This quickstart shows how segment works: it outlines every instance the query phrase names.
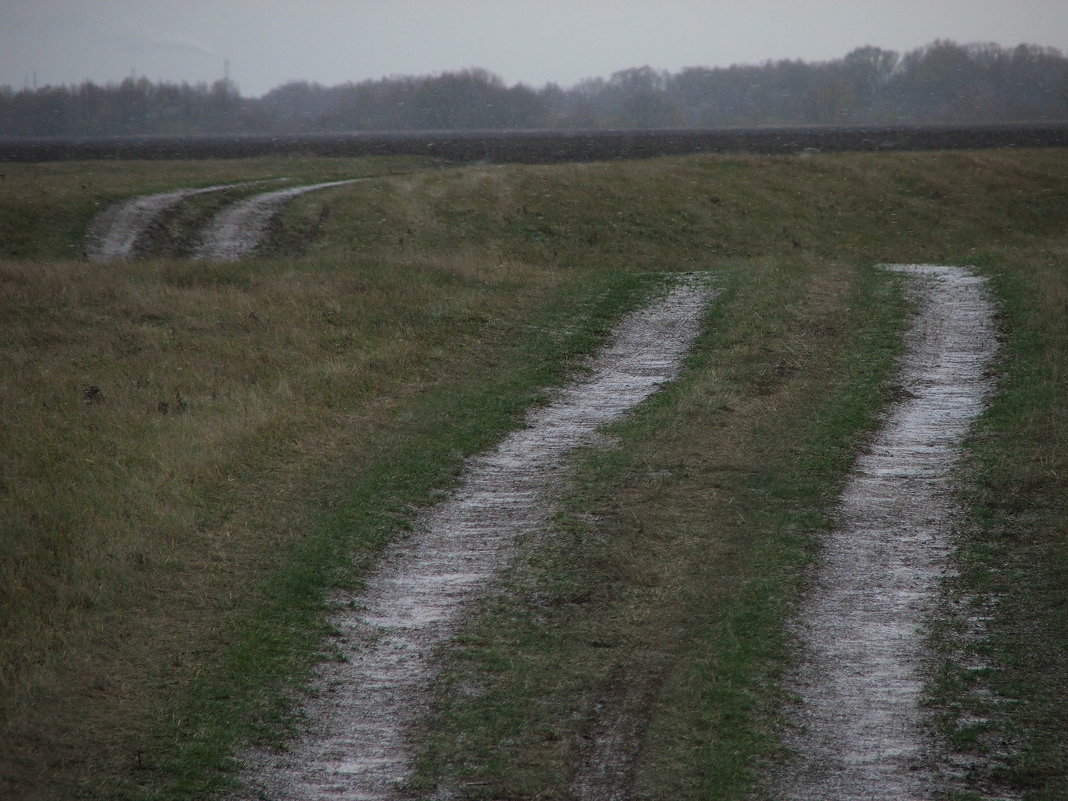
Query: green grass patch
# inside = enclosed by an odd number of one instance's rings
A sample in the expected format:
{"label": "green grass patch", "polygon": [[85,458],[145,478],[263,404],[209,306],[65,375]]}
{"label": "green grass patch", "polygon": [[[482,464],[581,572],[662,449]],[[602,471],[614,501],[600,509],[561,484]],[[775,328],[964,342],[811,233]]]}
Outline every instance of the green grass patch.
{"label": "green grass patch", "polygon": [[1045,801],[1068,796],[1068,741],[1063,723],[1068,717],[1068,535],[1065,516],[1068,395],[1066,366],[1068,289],[1063,268],[1064,246],[990,255],[981,262],[1000,304],[1000,324],[1005,336],[998,393],[969,443],[964,502],[969,513],[957,554],[962,574],[949,585],[946,621],[935,636],[945,658],[931,693],[945,735],[965,757],[961,791],[979,795],[992,792]]}

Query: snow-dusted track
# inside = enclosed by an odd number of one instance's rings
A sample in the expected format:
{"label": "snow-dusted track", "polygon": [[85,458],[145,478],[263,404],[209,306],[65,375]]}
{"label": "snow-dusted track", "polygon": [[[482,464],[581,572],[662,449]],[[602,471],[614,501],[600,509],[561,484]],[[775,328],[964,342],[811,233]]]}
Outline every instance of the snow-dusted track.
{"label": "snow-dusted track", "polygon": [[665,296],[622,321],[606,349],[591,363],[592,374],[557,393],[550,404],[531,413],[525,427],[506,438],[495,451],[471,460],[462,486],[448,499],[428,512],[411,535],[390,550],[360,596],[341,600],[333,622],[341,634],[343,661],[325,663],[306,707],[309,730],[286,754],[254,753],[249,759],[247,798],[269,798],[273,801],[314,801],[321,799],[389,799],[410,774],[410,757],[405,738],[408,727],[420,717],[426,688],[433,674],[434,652],[452,636],[470,601],[490,584],[512,555],[517,537],[542,530],[550,513],[553,490],[559,484],[568,451],[590,440],[598,427],[619,417],[676,376],[713,292],[705,276],[689,275],[680,278]]}
{"label": "snow-dusted track", "polygon": [[137,257],[145,235],[152,225],[163,214],[189,197],[233,188],[242,184],[225,184],[193,189],[181,189],[164,193],[135,197],[109,207],[96,216],[90,224],[86,239],[86,253],[89,260],[93,262],[128,260]]}
{"label": "snow-dusted track", "polygon": [[237,261],[251,254],[261,243],[267,231],[271,218],[286,204],[298,196],[309,192],[352,183],[363,179],[348,179],[296,187],[262,194],[242,201],[218,213],[208,226],[194,252],[194,258],[202,260],[227,261]]}
{"label": "snow-dusted track", "polygon": [[799,623],[804,663],[792,688],[801,699],[788,745],[799,754],[796,764],[786,766],[772,781],[778,796],[790,800],[853,801],[872,798],[905,801],[932,797],[939,785],[920,706],[926,663],[922,632],[937,600],[941,575],[947,568],[954,513],[951,476],[965,433],[981,412],[992,382],[987,373],[995,350],[994,311],[984,292],[984,281],[963,268],[927,265],[890,265],[888,269],[907,274],[920,309],[907,335],[900,380],[906,399],[893,406],[869,451],[860,457],[842,497],[839,526],[826,542],[815,588]]}

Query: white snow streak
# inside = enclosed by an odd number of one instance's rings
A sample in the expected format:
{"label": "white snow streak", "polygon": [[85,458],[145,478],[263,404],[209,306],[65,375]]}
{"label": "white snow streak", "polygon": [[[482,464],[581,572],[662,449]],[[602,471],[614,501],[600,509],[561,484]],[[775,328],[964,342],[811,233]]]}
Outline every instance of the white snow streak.
{"label": "white snow streak", "polygon": [[908,334],[901,381],[908,399],[894,406],[869,451],[860,458],[841,499],[840,525],[827,541],[817,584],[800,624],[805,660],[794,689],[801,699],[796,735],[788,743],[800,755],[789,776],[779,775],[779,793],[790,800],[859,801],[866,798],[905,801],[930,797],[937,787],[920,707],[925,671],[923,628],[937,599],[942,571],[946,570],[954,515],[951,479],[963,436],[981,413],[992,383],[986,373],[995,349],[992,307],[984,295],[984,281],[963,268],[927,265],[891,265],[888,269],[909,274],[920,308]]}
{"label": "white snow streak", "polygon": [[298,196],[309,192],[352,183],[363,179],[347,179],[291,188],[258,195],[240,202],[220,212],[207,227],[193,255],[198,260],[237,261],[249,255],[261,244],[271,219],[281,207]]}
{"label": "white snow streak", "polygon": [[628,317],[619,326],[611,343],[594,362],[592,375],[559,392],[550,405],[532,412],[525,427],[509,436],[493,452],[472,460],[461,489],[429,512],[412,535],[392,549],[350,610],[344,603],[333,622],[342,633],[344,662],[325,665],[307,709],[312,730],[284,756],[261,754],[253,758],[256,770],[249,782],[261,798],[309,801],[320,799],[389,799],[410,774],[410,756],[405,740],[407,728],[420,717],[423,691],[432,677],[434,651],[449,640],[471,600],[490,585],[512,555],[517,537],[543,529],[550,511],[551,493],[560,480],[567,452],[590,440],[597,428],[617,418],[677,376],[682,359],[698,331],[700,319],[712,293],[705,278],[689,277],[678,282],[667,296]]}
{"label": "white snow streak", "polygon": [[241,184],[224,184],[195,189],[180,189],[169,192],[131,198],[106,209],[98,215],[90,225],[86,243],[87,256],[92,263],[135,259],[142,239],[152,224],[165,212],[189,197],[229,189]]}

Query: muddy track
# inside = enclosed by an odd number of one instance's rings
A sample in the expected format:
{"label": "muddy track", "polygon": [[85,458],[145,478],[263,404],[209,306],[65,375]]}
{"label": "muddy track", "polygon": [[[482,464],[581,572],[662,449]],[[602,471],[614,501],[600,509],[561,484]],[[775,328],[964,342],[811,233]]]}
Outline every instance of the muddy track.
{"label": "muddy track", "polygon": [[349,179],[297,187],[266,193],[247,199],[225,209],[215,216],[202,235],[200,243],[194,251],[193,257],[200,260],[236,261],[251,255],[262,242],[267,232],[271,220],[286,203],[303,194],[314,191],[343,185],[366,179]]}
{"label": "muddy track", "polygon": [[553,496],[565,474],[567,453],[592,440],[598,428],[624,414],[677,375],[682,359],[697,333],[702,315],[713,293],[705,276],[682,276],[665,296],[626,318],[617,328],[609,345],[590,365],[592,373],[555,394],[548,405],[529,414],[525,427],[508,436],[494,451],[471,460],[460,488],[448,499],[424,514],[412,533],[388,552],[360,596],[340,599],[333,623],[340,633],[341,660],[324,663],[306,703],[307,732],[285,753],[257,753],[250,756],[246,798],[297,801],[321,799],[390,799],[398,796],[411,771],[407,732],[419,720],[428,698],[424,695],[435,671],[435,654],[454,634],[472,600],[489,587],[513,554],[518,538],[543,532],[551,512]]}
{"label": "muddy track", "polygon": [[955,512],[952,477],[963,436],[981,413],[992,383],[987,373],[996,346],[992,307],[985,295],[983,281],[962,268],[925,265],[895,265],[887,268],[910,275],[909,288],[919,308],[908,333],[900,380],[905,399],[892,407],[869,450],[860,457],[841,499],[838,526],[826,541],[814,588],[798,626],[803,665],[789,688],[799,699],[787,743],[797,754],[796,764],[784,766],[771,781],[778,798],[831,801],[930,798],[942,785],[932,740],[921,709],[921,698],[931,655],[924,650],[924,627],[937,606],[941,577],[948,568]]}
{"label": "muddy track", "polygon": [[593,709],[591,729],[580,739],[579,763],[570,781],[568,790],[576,801],[630,801],[634,793],[634,785],[641,754],[641,748],[650,720],[651,713],[666,672],[664,664],[643,664],[641,660],[636,659],[619,668]]}
{"label": "muddy track", "polygon": [[164,193],[135,197],[109,207],[96,216],[90,224],[86,237],[86,255],[91,262],[102,262],[128,260],[145,256],[145,240],[148,233],[165,213],[190,197],[234,188],[243,184],[218,185],[193,189],[181,189]]}

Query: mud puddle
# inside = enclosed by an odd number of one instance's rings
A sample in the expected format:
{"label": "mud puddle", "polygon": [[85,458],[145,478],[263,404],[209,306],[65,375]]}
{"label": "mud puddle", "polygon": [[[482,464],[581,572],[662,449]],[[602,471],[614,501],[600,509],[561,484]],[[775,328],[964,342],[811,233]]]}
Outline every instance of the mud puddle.
{"label": "mud puddle", "polygon": [[359,597],[339,599],[333,622],[339,632],[342,660],[323,664],[305,707],[309,727],[302,739],[284,753],[255,753],[249,759],[247,798],[295,801],[323,799],[388,799],[396,797],[411,771],[406,732],[421,716],[427,702],[424,694],[435,672],[434,653],[452,637],[469,603],[490,585],[513,554],[518,538],[543,531],[551,512],[552,497],[565,471],[565,457],[574,447],[590,442],[599,427],[618,418],[676,376],[713,292],[705,276],[682,276],[665,296],[623,320],[608,345],[591,363],[591,374],[555,394],[548,405],[531,412],[524,427],[510,435],[493,451],[471,460],[460,489],[425,514],[412,533],[389,551]]}
{"label": "mud puddle", "polygon": [[938,602],[941,578],[948,569],[955,509],[951,480],[963,436],[981,413],[992,383],[986,373],[995,351],[993,308],[986,298],[983,281],[962,268],[927,265],[889,265],[887,269],[911,275],[909,289],[920,308],[908,332],[900,379],[906,399],[892,407],[869,451],[860,457],[840,501],[839,525],[826,541],[815,585],[798,625],[803,664],[789,688],[800,699],[786,743],[799,756],[770,780],[777,797],[792,800],[929,799],[941,786],[920,704],[929,658],[924,646],[924,628]]}
{"label": "mud puddle", "polygon": [[262,194],[242,201],[220,212],[209,224],[193,254],[195,260],[236,261],[251,255],[264,239],[271,219],[284,205],[300,195],[314,191],[348,184],[367,179],[349,179],[295,187]]}

